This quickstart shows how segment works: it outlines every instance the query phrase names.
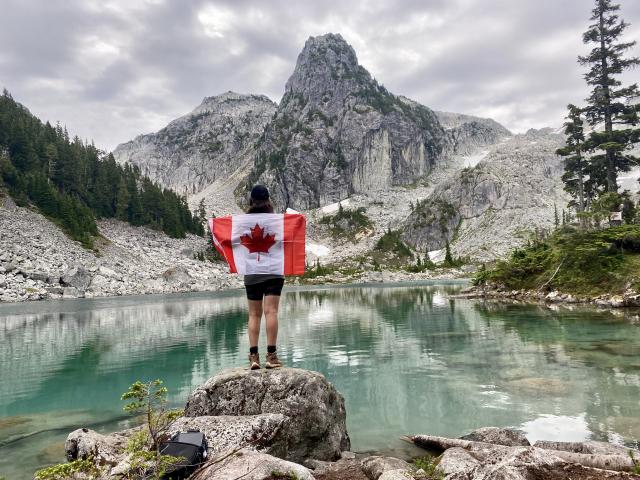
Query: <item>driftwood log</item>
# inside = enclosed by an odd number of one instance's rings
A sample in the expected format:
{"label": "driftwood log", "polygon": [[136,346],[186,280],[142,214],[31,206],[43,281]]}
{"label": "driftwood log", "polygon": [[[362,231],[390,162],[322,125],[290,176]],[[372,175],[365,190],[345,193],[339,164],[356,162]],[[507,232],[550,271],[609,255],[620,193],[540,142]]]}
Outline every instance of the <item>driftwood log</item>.
{"label": "driftwood log", "polygon": [[[428,450],[441,452],[450,448],[457,447],[467,450],[480,460],[484,459],[492,453],[502,453],[506,455],[518,448],[540,448],[538,447],[510,447],[481,442],[426,435],[416,435],[414,436],[402,437],[402,439]],[[579,464],[587,467],[605,470],[624,471],[634,471],[635,463],[631,456],[577,453],[560,450],[544,449],[554,456],[566,462]]]}

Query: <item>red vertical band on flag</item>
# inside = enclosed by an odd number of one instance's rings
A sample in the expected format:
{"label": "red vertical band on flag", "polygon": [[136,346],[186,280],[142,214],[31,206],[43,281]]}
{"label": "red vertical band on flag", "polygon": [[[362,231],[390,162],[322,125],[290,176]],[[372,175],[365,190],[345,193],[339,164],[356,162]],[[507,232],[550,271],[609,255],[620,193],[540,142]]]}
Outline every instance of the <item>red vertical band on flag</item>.
{"label": "red vertical band on flag", "polygon": [[300,214],[284,214],[284,218],[283,222],[284,226],[284,275],[302,275],[305,271],[305,246],[306,220],[304,216]]}
{"label": "red vertical band on flag", "polygon": [[213,243],[217,251],[224,257],[228,264],[230,269],[230,273],[237,273],[231,241],[232,229],[232,217],[228,216],[224,217],[210,219],[210,231],[211,229]]}

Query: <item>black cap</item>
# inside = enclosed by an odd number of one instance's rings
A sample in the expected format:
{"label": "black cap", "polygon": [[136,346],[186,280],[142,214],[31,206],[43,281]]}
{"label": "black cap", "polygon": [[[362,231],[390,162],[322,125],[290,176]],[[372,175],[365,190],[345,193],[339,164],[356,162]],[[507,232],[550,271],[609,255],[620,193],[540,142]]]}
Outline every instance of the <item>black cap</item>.
{"label": "black cap", "polygon": [[265,186],[261,185],[255,185],[252,189],[250,195],[251,199],[256,200],[268,200],[269,198],[269,194],[268,190]]}

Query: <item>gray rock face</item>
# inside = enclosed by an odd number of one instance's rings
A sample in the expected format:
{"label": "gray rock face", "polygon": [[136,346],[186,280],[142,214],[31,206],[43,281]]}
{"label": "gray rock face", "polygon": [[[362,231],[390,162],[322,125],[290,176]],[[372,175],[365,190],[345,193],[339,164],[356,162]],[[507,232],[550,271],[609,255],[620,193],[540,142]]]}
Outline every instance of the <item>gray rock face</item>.
{"label": "gray rock face", "polygon": [[92,457],[98,465],[103,465],[114,466],[123,460],[124,456],[123,452],[126,447],[131,431],[107,435],[103,435],[86,428],[82,428],[74,431],[69,434],[65,443],[65,452],[66,458],[70,461]]}
{"label": "gray rock face", "polygon": [[490,427],[483,427],[463,436],[459,439],[475,441],[507,446],[530,446],[530,443],[522,431],[508,428]]}
{"label": "gray rock face", "polygon": [[385,472],[396,471],[408,471],[412,468],[407,462],[393,457],[375,456],[367,457],[361,461],[362,470],[370,480],[378,480]]}
{"label": "gray rock face", "polygon": [[493,145],[504,139],[508,138],[512,136],[511,132],[494,120],[456,113],[435,111],[435,113],[438,119],[449,135],[453,145],[453,149],[456,154],[465,155],[474,153],[480,149]]}
{"label": "gray rock face", "polygon": [[629,473],[591,468],[576,464],[568,463],[555,456],[552,452],[531,447],[517,447],[504,451],[496,451],[491,453],[478,465],[469,464],[470,470],[466,469],[454,472],[446,476],[446,480],[530,480],[534,479],[557,480],[565,480],[571,478],[578,478],[582,480],[596,480],[613,479],[620,480],[637,478],[637,476]]}
{"label": "gray rock face", "polygon": [[286,84],[285,93],[274,118],[265,129],[264,139],[259,147],[255,165],[246,186],[257,181],[270,187],[273,199],[278,206],[305,209],[331,203],[355,193],[387,188],[393,185],[409,184],[426,175],[452,151],[451,139],[442,127],[433,111],[412,101],[391,94],[373,78],[358,62],[355,52],[340,35],[329,34],[309,38],[298,58],[294,72]]}
{"label": "gray rock face", "polygon": [[518,135],[491,148],[489,153],[475,167],[463,169],[437,185],[433,192],[412,212],[403,225],[403,239],[419,251],[442,249],[447,241],[451,242],[455,254],[482,261],[503,256],[516,246],[525,242],[536,229],[540,230],[553,228],[555,212],[560,215],[568,200],[560,179],[563,169],[563,160],[554,153],[563,142],[563,137],[545,130]]}
{"label": "gray rock face", "polygon": [[345,424],[346,416],[343,398],[329,382],[319,373],[289,368],[275,370],[251,371],[243,369],[233,369],[227,370],[211,378],[190,395],[185,408],[185,416],[193,417],[207,415],[254,415],[270,413],[283,415],[292,420],[285,426],[283,434],[287,439],[287,459],[299,462],[306,458],[313,458],[321,460],[334,460],[340,457],[340,452],[350,449],[350,443]]}
{"label": "gray rock face", "polygon": [[464,449],[459,447],[455,447],[448,449],[442,454],[438,463],[437,470],[445,475],[460,474],[473,470],[475,467],[479,465],[479,462],[471,453]]}
{"label": "gray rock face", "polygon": [[267,480],[277,474],[281,477],[303,480],[314,480],[311,471],[301,465],[280,459],[266,454],[248,450],[243,450],[220,461],[214,457],[209,463],[189,479],[194,480]]}
{"label": "gray rock face", "polygon": [[623,446],[604,442],[593,441],[577,442],[563,442],[539,440],[535,442],[534,447],[550,450],[557,450],[585,454],[608,455],[619,455],[626,456],[632,453],[634,457],[640,459],[640,451]]}
{"label": "gray rock face", "polygon": [[77,266],[70,269],[65,272],[62,276],[60,281],[64,286],[68,287],[72,287],[76,289],[81,292],[85,291],[89,285],[91,281],[91,275],[89,271],[85,268],[81,266]]}
{"label": "gray rock face", "polygon": [[254,144],[275,112],[276,104],[263,95],[243,95],[232,92],[227,92],[221,95],[205,98],[200,106],[188,114],[173,121],[158,132],[139,136],[129,142],[119,145],[113,152],[115,159],[120,163],[128,162],[139,167],[143,174],[167,187],[171,188],[182,194],[192,194],[198,192],[217,179],[226,177],[252,159]]}
{"label": "gray rock face", "polygon": [[170,435],[180,431],[198,430],[204,433],[208,443],[210,454],[218,453],[250,444],[249,449],[258,449],[263,452],[285,458],[287,452],[286,447],[286,439],[283,435],[288,418],[280,414],[260,414],[262,415],[181,417],[172,425],[169,431]]}
{"label": "gray rock face", "polygon": [[[288,418],[279,414],[266,414],[262,415],[205,417],[181,417],[169,429],[168,434],[171,435],[179,431],[198,430],[204,433],[208,442],[210,455],[228,453],[233,450],[243,448],[245,452],[256,450],[266,453],[282,456],[286,455],[286,439],[283,435]],[[128,459],[125,449],[130,436],[141,428],[137,427],[126,431],[103,435],[89,429],[79,429],[70,433],[65,443],[65,454],[69,461],[93,457],[97,465],[106,465],[105,478],[119,478],[117,474],[127,471]]]}

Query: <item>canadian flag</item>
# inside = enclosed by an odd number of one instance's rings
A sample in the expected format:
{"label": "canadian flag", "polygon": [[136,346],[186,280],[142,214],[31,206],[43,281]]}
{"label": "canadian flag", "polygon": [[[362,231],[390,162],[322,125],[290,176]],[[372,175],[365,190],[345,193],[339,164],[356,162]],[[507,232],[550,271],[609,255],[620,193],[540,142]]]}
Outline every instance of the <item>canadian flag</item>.
{"label": "canadian flag", "polygon": [[209,219],[209,225],[215,248],[225,259],[229,265],[231,273],[248,274],[266,274],[299,275],[304,274],[305,268],[305,240],[306,220],[302,214],[281,214],[257,213],[228,216]]}

